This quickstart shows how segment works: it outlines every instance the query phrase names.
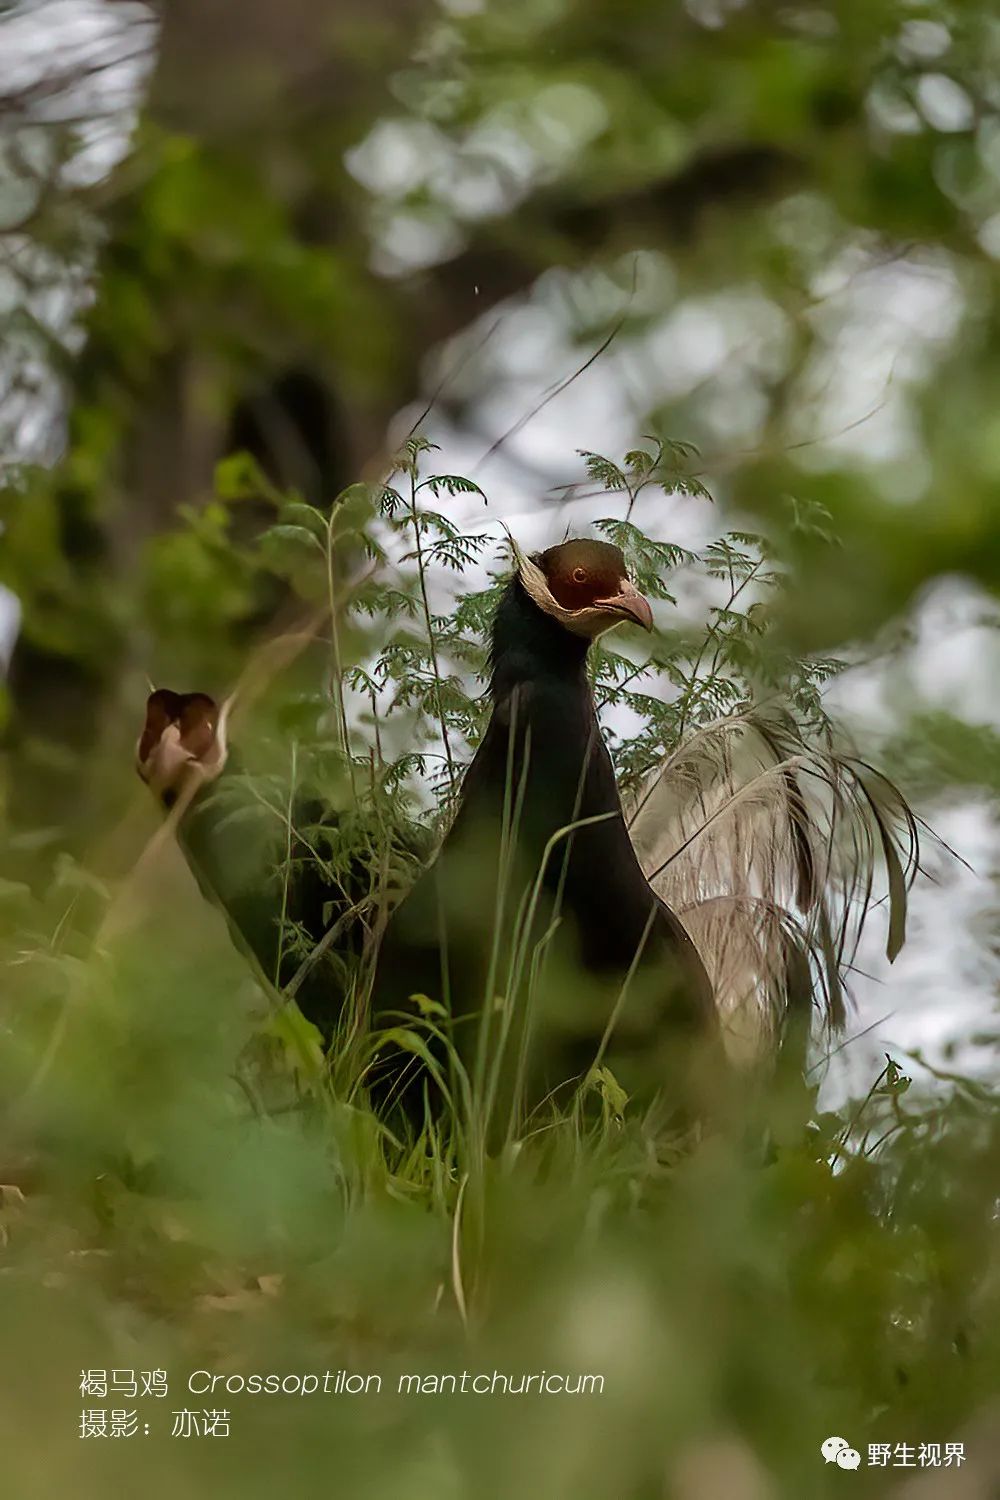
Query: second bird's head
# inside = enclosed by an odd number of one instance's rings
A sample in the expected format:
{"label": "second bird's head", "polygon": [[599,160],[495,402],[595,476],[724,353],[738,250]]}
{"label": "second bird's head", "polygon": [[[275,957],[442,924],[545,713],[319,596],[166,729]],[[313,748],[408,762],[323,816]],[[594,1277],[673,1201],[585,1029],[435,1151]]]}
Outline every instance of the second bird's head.
{"label": "second bird's head", "polygon": [[529,597],[542,612],[554,619],[572,634],[591,640],[621,622],[637,623],[645,629],[652,629],[653,617],[649,602],[634,586],[628,576],[624,556],[619,548],[609,543],[583,538],[567,541],[531,556],[518,554],[520,582]]}

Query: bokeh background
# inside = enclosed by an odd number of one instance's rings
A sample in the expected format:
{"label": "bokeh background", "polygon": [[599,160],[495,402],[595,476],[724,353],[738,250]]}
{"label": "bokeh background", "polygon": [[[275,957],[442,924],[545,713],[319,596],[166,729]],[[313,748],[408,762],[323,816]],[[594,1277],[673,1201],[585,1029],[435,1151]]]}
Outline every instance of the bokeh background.
{"label": "bokeh background", "polygon": [[[153,1493],[257,1494],[288,1474],[294,1493],[755,1496],[827,1493],[816,1449],[827,1431],[895,1412],[892,1439],[988,1432],[993,1365],[934,1389],[966,1318],[899,1304],[895,1273],[983,1299],[993,1158],[954,1097],[988,1102],[997,1046],[998,587],[1000,583],[1000,24],[989,5],[889,0],[791,6],[735,0],[356,0],[223,3],[44,0],[0,6],[0,657],[3,661],[5,866],[0,888],[11,970],[44,952],[53,998],[75,995],[27,1040],[10,1024],[9,1176],[28,1186],[10,1230],[10,1345],[23,1369],[1,1419],[17,1494],[96,1493],[122,1471]],[[579,448],[618,455],[646,433],[697,445],[696,473],[710,493],[645,496],[636,517],[653,534],[693,548],[741,524],[771,536],[790,562],[779,627],[794,649],[847,659],[826,703],[954,851],[933,847],[912,896],[907,946],[890,969],[876,932],[860,954],[847,1043],[822,1067],[824,1110],[853,1110],[892,1053],[914,1079],[934,1120],[918,1202],[866,1229],[872,1182],[822,1187],[828,1219],[795,1262],[780,1201],[762,1201],[732,1161],[705,1168],[672,1232],[617,1216],[600,1230],[608,1186],[595,1163],[576,1163],[573,1193],[541,1201],[527,1184],[499,1184],[492,1304],[479,1357],[540,1366],[621,1360],[605,1445],[582,1408],[380,1407],[245,1415],[240,1445],[190,1457],[177,1440],[149,1452],[83,1452],[74,1432],[77,1369],[114,1363],[174,1368],[212,1348],[245,1370],[347,1348],[358,1366],[389,1370],[400,1346],[451,1369],[463,1335],[425,1305],[442,1246],[434,1215],[407,1214],[384,1184],[355,1218],[331,1178],[329,1138],[275,1128],[229,1138],[231,1099],[218,1093],[250,982],[180,864],[160,873],[111,979],[65,933],[120,882],[156,821],[132,784],[132,749],[148,681],[226,692],[254,647],[287,617],[288,589],[247,559],[268,510],[259,496],[236,504],[232,453],[249,453],[274,486],[322,508],[355,479],[372,478],[417,421],[445,471],[470,475],[487,495],[458,497],[449,513],[467,529],[550,542],[608,510],[586,481]],[[851,1329],[805,1382],[794,1375],[838,1323],[834,1244],[850,1266]],[[121,998],[180,1021],[123,1042]],[[168,1142],[175,1176],[150,1210],[142,1175]],[[703,620],[711,598],[696,577],[678,580],[678,614]],[[896,1339],[920,1344],[920,1375],[883,1339],[890,1308]],[[95,1171],[119,1143],[129,1170]],[[61,1166],[35,1168],[40,1134]],[[917,1275],[900,1244],[922,1234]],[[742,1281],[774,1299],[740,1306]],[[880,1327],[865,1371],[865,1316]],[[862,1470],[854,1487],[899,1481]],[[442,599],[469,582],[441,577]]]}

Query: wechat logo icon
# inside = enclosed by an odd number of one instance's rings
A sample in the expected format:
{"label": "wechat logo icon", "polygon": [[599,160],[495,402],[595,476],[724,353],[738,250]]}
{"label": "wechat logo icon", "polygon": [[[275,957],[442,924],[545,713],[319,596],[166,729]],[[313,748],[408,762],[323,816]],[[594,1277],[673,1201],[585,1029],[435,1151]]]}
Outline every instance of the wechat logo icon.
{"label": "wechat logo icon", "polygon": [[821,1453],[826,1463],[836,1463],[841,1469],[855,1470],[860,1466],[861,1460],[860,1453],[851,1447],[847,1440],[838,1436],[830,1436],[821,1444]]}

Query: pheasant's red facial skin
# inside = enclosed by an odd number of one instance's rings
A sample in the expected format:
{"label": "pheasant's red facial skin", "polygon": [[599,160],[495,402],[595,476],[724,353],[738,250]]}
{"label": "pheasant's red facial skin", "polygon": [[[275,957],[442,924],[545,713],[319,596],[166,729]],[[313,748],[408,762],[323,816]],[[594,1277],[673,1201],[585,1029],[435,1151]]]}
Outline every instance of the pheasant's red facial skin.
{"label": "pheasant's red facial skin", "polygon": [[[533,560],[542,573],[546,587],[558,611],[566,613],[563,622],[571,629],[588,636],[595,636],[623,620],[629,620],[651,630],[653,621],[649,604],[628,579],[625,561],[621,550],[611,544],[589,539],[578,539],[550,548]],[[542,601],[536,598],[541,607],[546,607]]]}
{"label": "pheasant's red facial skin", "polygon": [[627,577],[624,557],[618,548],[609,544],[582,539],[551,548],[541,555],[539,562],[553,596],[563,608],[574,610],[590,607],[600,599],[615,595],[621,580]]}

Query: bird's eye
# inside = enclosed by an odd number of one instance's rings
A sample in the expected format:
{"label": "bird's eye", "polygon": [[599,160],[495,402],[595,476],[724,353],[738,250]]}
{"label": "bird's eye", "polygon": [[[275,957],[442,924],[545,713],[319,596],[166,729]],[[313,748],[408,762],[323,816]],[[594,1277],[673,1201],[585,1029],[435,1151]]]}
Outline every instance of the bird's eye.
{"label": "bird's eye", "polygon": [[586,581],[587,577],[587,571],[582,567],[578,567],[573,570],[572,578],[575,582],[582,583]]}

